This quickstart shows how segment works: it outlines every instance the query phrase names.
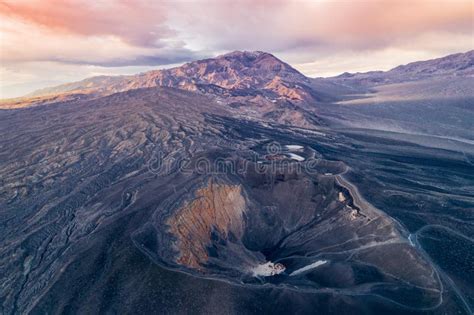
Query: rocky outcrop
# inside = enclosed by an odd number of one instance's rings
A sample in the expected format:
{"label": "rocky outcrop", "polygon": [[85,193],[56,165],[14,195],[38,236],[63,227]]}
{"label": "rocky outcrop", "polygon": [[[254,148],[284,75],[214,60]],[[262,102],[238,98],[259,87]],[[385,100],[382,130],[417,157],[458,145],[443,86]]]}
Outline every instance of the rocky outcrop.
{"label": "rocky outcrop", "polygon": [[273,78],[270,82],[266,84],[264,88],[275,93],[280,97],[291,100],[296,101],[301,101],[310,100],[311,96],[306,90],[297,84],[285,82],[282,78],[277,76],[277,77]]}
{"label": "rocky outcrop", "polygon": [[195,199],[187,203],[174,214],[167,222],[170,228],[171,233],[176,237],[176,246],[179,252],[179,256],[176,262],[185,266],[200,270],[202,266],[208,259],[207,247],[210,243],[212,233],[217,233],[226,238],[230,232],[239,237],[243,231],[242,216],[246,209],[245,200],[242,194],[241,186],[237,185],[218,184],[210,180],[206,186],[197,190],[195,194]]}

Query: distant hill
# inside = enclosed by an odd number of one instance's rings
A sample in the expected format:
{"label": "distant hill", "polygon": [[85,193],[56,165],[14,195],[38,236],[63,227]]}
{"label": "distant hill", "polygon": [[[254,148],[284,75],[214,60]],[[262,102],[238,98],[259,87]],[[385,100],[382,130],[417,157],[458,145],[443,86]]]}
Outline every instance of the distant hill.
{"label": "distant hill", "polygon": [[470,77],[474,76],[474,49],[465,53],[459,53],[450,55],[440,58],[424,61],[420,61],[398,66],[388,71],[374,71],[363,73],[344,73],[338,76],[332,78],[322,79],[322,80],[338,82],[355,83],[366,85],[376,85],[392,83],[397,83],[430,79],[437,77]]}

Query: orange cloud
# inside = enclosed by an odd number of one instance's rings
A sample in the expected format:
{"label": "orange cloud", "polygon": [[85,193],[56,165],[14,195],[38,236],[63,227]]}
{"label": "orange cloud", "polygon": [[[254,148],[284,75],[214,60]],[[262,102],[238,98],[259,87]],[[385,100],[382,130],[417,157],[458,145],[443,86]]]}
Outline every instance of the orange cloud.
{"label": "orange cloud", "polygon": [[0,3],[0,12],[5,15],[60,32],[72,33],[85,36],[104,35],[112,35],[132,44],[144,46],[158,46],[160,38],[174,35],[171,29],[165,25],[166,11],[165,7],[151,1],[143,1],[121,0],[111,2],[105,1],[91,1],[57,0],[43,0],[23,1],[6,1]]}
{"label": "orange cloud", "polygon": [[[341,41],[360,42],[370,45],[370,41],[375,45],[380,42],[389,42],[395,38],[416,36],[420,33],[443,30],[443,31],[464,32],[472,31],[473,15],[473,3],[469,1],[460,1],[402,0],[395,1],[391,0],[355,1],[353,6],[348,6],[346,2],[328,2],[323,5],[323,13],[320,17],[321,24],[316,23],[314,30],[322,30],[333,38]],[[304,10],[309,14],[308,21],[318,13]]]}

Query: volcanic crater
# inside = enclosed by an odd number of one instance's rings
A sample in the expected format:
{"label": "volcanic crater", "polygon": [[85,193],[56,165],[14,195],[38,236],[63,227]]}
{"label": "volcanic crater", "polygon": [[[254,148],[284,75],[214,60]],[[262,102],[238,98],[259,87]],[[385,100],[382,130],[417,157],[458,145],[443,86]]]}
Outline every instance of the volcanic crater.
{"label": "volcanic crater", "polygon": [[[438,281],[431,268],[400,233],[395,221],[363,201],[356,191],[343,177],[346,168],[341,162],[319,159],[300,162],[289,159],[267,161],[266,164],[240,156],[234,156],[232,161],[239,167],[237,172],[225,173],[220,169],[210,174],[196,176],[159,206],[155,218],[134,234],[134,239],[137,246],[159,264],[173,270],[179,270],[199,277],[212,278],[246,286],[275,286],[310,292],[349,292],[353,294],[365,294],[384,287],[380,294],[387,294],[393,286],[399,293],[397,297],[385,296],[390,299],[401,297],[400,303],[407,303],[406,297],[411,295],[430,300],[436,305],[439,297]],[[315,151],[304,149],[304,157],[316,156]],[[405,257],[390,264],[390,256]],[[254,155],[264,157],[257,147]],[[408,302],[416,306],[418,302],[414,299]],[[210,160],[221,158],[214,153]],[[304,163],[312,163],[310,168]]]}

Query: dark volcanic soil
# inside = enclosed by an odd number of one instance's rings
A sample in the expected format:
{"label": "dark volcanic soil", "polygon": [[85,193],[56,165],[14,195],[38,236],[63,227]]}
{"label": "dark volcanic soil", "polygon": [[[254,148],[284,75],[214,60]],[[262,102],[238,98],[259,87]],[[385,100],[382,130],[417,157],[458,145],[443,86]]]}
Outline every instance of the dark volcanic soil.
{"label": "dark volcanic soil", "polygon": [[[355,130],[305,129],[245,119],[213,99],[193,93],[169,88],[149,88],[120,93],[98,99],[1,112],[0,195],[0,313],[246,313],[332,313],[468,313],[472,302],[472,267],[467,259],[451,259],[471,243],[472,229],[468,210],[473,208],[472,183],[473,166],[462,155],[372,133],[358,134]],[[269,277],[260,267],[269,262],[282,264],[285,270]],[[448,206],[451,212],[448,222],[459,225],[455,230],[436,221]],[[437,214],[428,220],[423,217],[428,212]],[[467,217],[463,224],[455,218]]]}

